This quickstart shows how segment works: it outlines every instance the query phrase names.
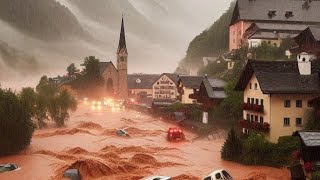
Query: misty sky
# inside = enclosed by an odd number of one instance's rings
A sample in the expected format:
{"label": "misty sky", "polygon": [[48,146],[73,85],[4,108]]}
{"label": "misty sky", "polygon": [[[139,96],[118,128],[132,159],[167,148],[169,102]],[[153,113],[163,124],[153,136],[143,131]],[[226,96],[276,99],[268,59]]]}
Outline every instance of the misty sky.
{"label": "misty sky", "polygon": [[[125,18],[125,24],[127,44],[129,55],[129,73],[154,73],[173,72],[176,68],[180,60],[184,57],[189,43],[193,38],[211,25],[226,11],[230,4],[231,0],[97,0],[89,2],[85,0],[57,0],[71,11],[84,29],[98,41],[94,42],[88,42],[82,39],[74,39],[71,41],[60,41],[50,42],[37,39],[28,35],[0,20],[0,40],[8,44],[11,47],[23,51],[36,58],[41,68],[33,69],[31,73],[27,73],[23,63],[18,64],[13,68],[6,65],[4,60],[0,58],[0,81],[3,87],[35,86],[41,76],[45,74],[49,76],[64,75],[66,72],[66,66],[73,62],[79,65],[85,56],[94,55],[102,61],[112,61],[116,63],[116,51],[119,39],[121,13]],[[106,7],[111,7],[111,9],[105,10]]]}

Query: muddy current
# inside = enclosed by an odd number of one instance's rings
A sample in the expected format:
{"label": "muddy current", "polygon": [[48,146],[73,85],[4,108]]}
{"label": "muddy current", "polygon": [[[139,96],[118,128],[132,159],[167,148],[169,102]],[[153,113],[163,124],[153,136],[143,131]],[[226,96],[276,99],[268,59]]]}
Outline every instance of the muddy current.
{"label": "muddy current", "polygon": [[[201,179],[215,170],[221,169],[225,169],[236,179],[290,179],[288,170],[267,167],[251,166],[246,166],[231,162],[221,160],[220,155],[220,150],[224,141],[223,136],[218,136],[214,138],[198,138],[197,135],[185,130],[186,141],[170,143],[166,139],[166,132],[169,127],[175,127],[176,125],[167,121],[152,118],[134,111],[126,110],[113,111],[109,109],[102,109],[96,110],[81,104],[76,112],[71,115],[71,117],[64,128],[55,128],[52,124],[49,128],[35,131],[31,144],[27,149],[17,155],[4,157],[0,158],[0,164],[5,163],[16,163],[21,169],[0,174],[0,180],[18,180],[22,179],[33,180],[58,180],[63,179],[63,173],[65,170],[75,168],[79,170],[84,180],[89,179],[131,180],[140,179],[148,176],[155,175],[170,176],[174,180],[196,180]],[[118,129],[125,129],[130,135],[130,137],[120,137],[115,134]]]}

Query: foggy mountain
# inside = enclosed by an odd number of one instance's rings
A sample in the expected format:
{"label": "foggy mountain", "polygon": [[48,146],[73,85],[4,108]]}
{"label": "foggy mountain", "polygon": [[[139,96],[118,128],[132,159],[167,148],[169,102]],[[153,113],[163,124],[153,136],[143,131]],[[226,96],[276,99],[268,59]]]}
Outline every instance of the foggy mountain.
{"label": "foggy mountain", "polygon": [[[94,0],[0,0],[0,82],[2,86],[17,88],[24,86],[34,86],[43,74],[50,76],[63,75],[67,65],[73,62],[79,66],[85,56],[94,55],[102,61],[115,61],[120,29],[121,15],[124,17],[129,57],[129,73],[152,73],[173,72],[179,61],[184,55],[189,42],[204,29],[210,26],[227,8],[231,0],[217,1],[211,0]],[[18,56],[8,55],[8,51]]]}

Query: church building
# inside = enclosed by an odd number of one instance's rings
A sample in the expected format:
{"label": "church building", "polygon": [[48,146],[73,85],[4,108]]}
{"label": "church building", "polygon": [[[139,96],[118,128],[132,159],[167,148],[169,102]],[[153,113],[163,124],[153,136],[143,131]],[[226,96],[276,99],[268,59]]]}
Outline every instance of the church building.
{"label": "church building", "polygon": [[124,22],[122,17],[122,19],[120,35],[119,43],[117,53],[117,62],[116,67],[111,61],[109,62],[100,62],[100,73],[104,80],[103,95],[109,97],[114,97],[120,99],[127,99],[128,97],[128,54],[126,44],[124,25]]}

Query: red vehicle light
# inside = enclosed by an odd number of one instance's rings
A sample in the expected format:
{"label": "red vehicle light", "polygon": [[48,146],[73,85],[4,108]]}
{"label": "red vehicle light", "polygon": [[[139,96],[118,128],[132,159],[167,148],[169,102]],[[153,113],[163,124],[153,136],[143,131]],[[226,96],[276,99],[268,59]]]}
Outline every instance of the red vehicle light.
{"label": "red vehicle light", "polygon": [[177,129],[174,129],[174,132],[177,132]]}
{"label": "red vehicle light", "polygon": [[171,128],[169,132],[172,133],[173,133],[173,130]]}

